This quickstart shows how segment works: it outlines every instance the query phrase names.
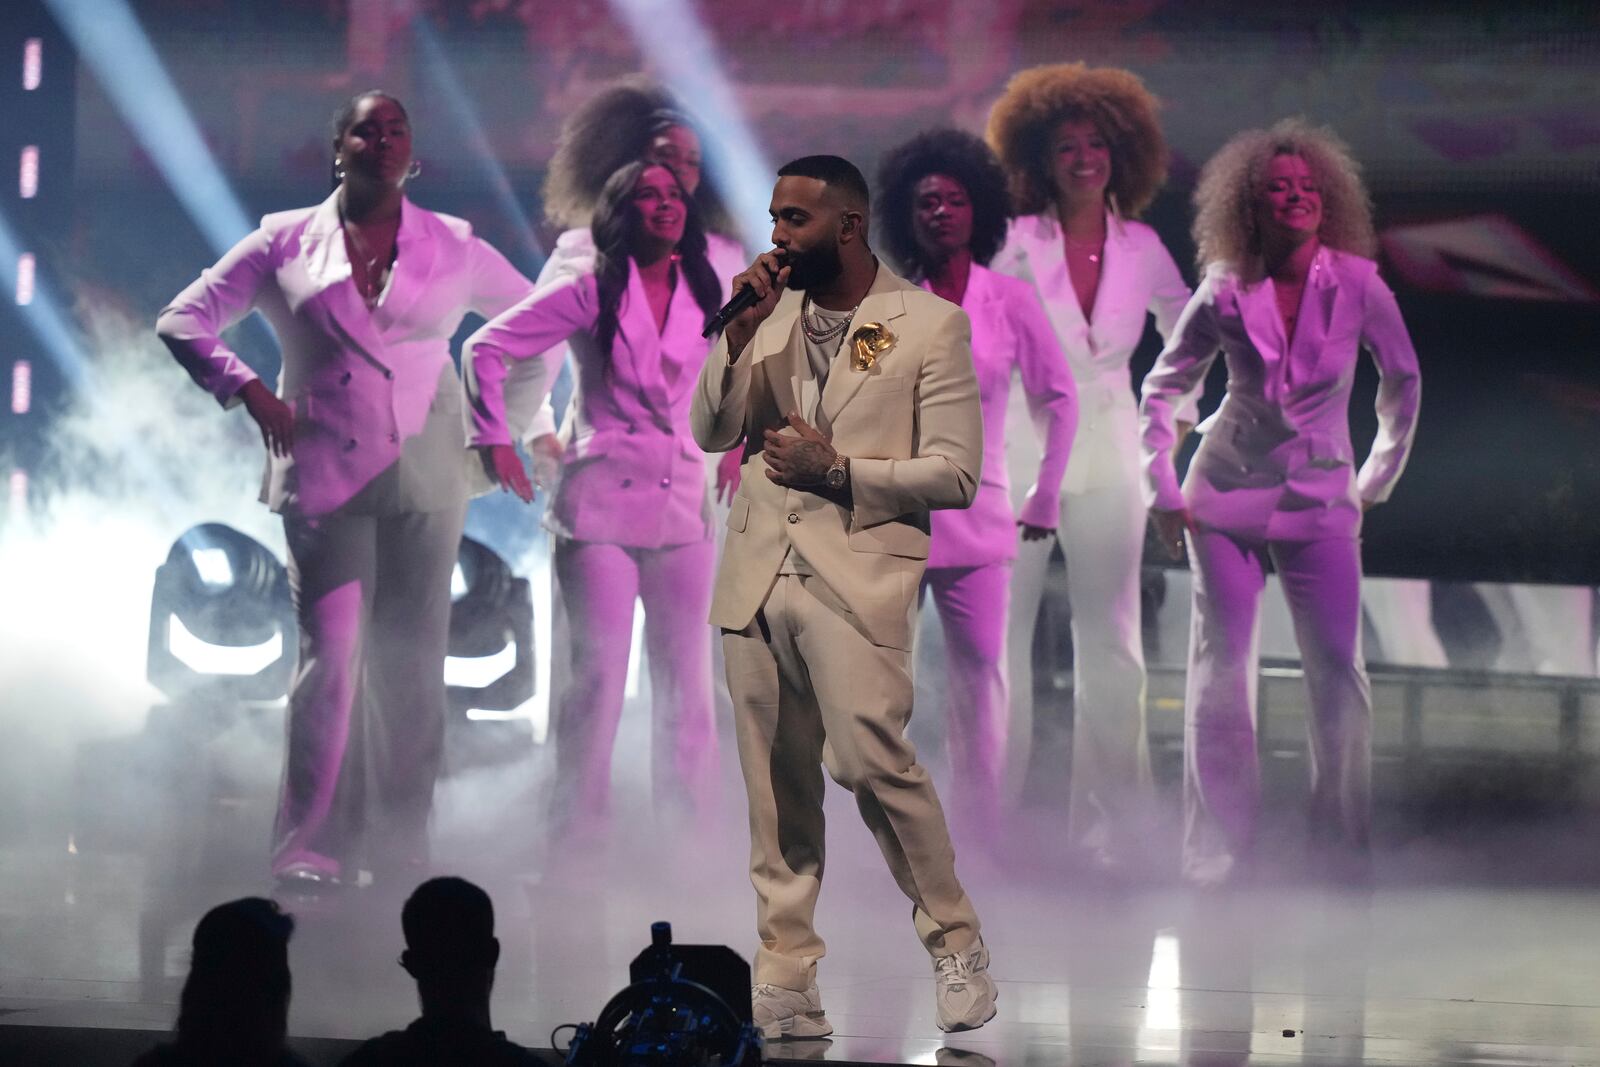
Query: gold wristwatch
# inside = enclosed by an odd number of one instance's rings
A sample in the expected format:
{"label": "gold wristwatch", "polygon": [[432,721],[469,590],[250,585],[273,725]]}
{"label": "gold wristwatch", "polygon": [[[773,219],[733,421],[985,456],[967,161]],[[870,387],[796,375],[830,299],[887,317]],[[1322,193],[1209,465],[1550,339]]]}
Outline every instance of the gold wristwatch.
{"label": "gold wristwatch", "polygon": [[841,490],[847,485],[849,471],[848,458],[842,454],[836,453],[836,458],[825,474],[825,483],[828,488],[834,490]]}

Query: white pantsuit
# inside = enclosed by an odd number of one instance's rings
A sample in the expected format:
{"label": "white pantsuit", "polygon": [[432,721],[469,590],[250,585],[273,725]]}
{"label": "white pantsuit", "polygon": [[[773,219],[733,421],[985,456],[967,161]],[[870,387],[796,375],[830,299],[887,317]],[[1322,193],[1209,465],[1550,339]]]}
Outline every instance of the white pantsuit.
{"label": "white pantsuit", "polygon": [[[1267,557],[1278,563],[1310,690],[1311,813],[1314,832],[1358,849],[1366,847],[1369,825],[1371,699],[1361,652],[1359,533],[1363,508],[1389,497],[1408,457],[1421,398],[1416,357],[1395,302],[1371,260],[1323,247],[1317,253],[1306,282],[1292,346],[1286,338],[1271,279],[1247,284],[1222,266],[1209,270],[1143,387],[1145,500],[1155,509],[1188,509],[1193,528],[1189,541],[1195,577],[1186,713],[1184,873],[1201,884],[1225,880],[1250,852],[1258,809],[1255,725],[1257,615]],[[1228,394],[1203,429],[1204,438],[1180,491],[1172,457],[1177,441],[1175,404],[1203,377],[1220,349],[1228,365]],[[1359,474],[1355,469],[1347,412],[1360,348],[1370,349],[1379,372],[1377,438]]]}
{"label": "white pantsuit", "polygon": [[[985,466],[972,507],[931,512],[931,539],[925,585],[943,622],[947,657],[946,717],[951,770],[953,821],[966,823],[981,837],[997,835],[1003,795],[1009,698],[1005,648],[1012,562],[1018,549],[1018,522],[1053,529],[1060,513],[1060,489],[1077,423],[1076,391],[1071,373],[1031,285],[973,264],[961,305],[971,319],[973,359],[984,418],[984,452],[995,459]],[[1013,510],[1006,462],[1007,408],[1014,376],[1018,378],[1043,451],[1019,510]]]}
{"label": "white pantsuit", "polygon": [[239,390],[257,377],[222,340],[222,332],[254,309],[264,313],[283,347],[280,394],[295,414],[295,441],[290,457],[269,456],[261,498],[284,517],[301,636],[300,661],[289,696],[289,746],[273,861],[276,871],[300,863],[337,876],[359,855],[365,799],[376,800],[379,840],[368,843],[373,860],[414,864],[426,858],[426,821],[439,764],[444,718],[443,666],[449,617],[449,585],[465,513],[468,463],[460,387],[448,343],[466,313],[497,315],[529,290],[529,282],[460,220],[402,203],[394,270],[375,307],[368,308],[354,286],[335,193],[319,206],[274,214],[173,300],[161,315],[157,331],[189,374],[225,406],[239,404]]}
{"label": "white pantsuit", "polygon": [[[1069,836],[1075,847],[1098,852],[1123,846],[1150,800],[1151,783],[1145,724],[1145,677],[1140,614],[1140,566],[1146,518],[1139,494],[1137,407],[1128,365],[1151,315],[1164,338],[1169,335],[1190,293],[1175,264],[1152,228],[1108,214],[1101,274],[1092,314],[1083,315],[1067,266],[1061,227],[1052,214],[1016,218],[991,268],[1030,281],[1043,304],[1076,382],[1080,417],[1063,483],[1058,537],[1066,560],[1074,649],[1074,717]],[[1041,601],[1051,542],[1022,543],[1015,562],[1010,626],[1013,758],[1025,761],[1032,728],[1032,637]]]}
{"label": "white pantsuit", "polygon": [[[904,732],[912,707],[910,652],[916,599],[929,551],[929,511],[970,506],[977,491],[983,444],[982,419],[966,314],[881,267],[844,335],[814,406],[800,400],[818,393],[800,325],[801,292],[789,290],[731,363],[725,337],[708,358],[693,401],[695,439],[709,452],[743,447],[743,477],[733,504],[709,619],[721,628],[750,811],[752,883],[758,900],[754,981],[805,991],[825,948],[813,922],[825,858],[821,764],[851,793],[900,888],[911,902],[915,930],[930,954],[943,957],[972,949],[979,939],[979,920],[954,871],[954,856],[939,799]],[[813,424],[830,426],[833,446],[850,460],[848,493],[786,488],[769,480],[761,441],[766,430],[793,435],[785,413],[814,409]],[[853,364],[851,335],[870,321],[894,338],[868,367]]]}
{"label": "white pantsuit", "polygon": [[[563,470],[545,519],[556,540],[555,565],[570,631],[573,668],[555,711],[557,815],[561,830],[598,833],[609,813],[610,753],[622,711],[635,599],[643,600],[651,668],[653,715],[656,723],[653,786],[657,800],[706,811],[718,762],[711,687],[711,633],[706,623],[714,559],[712,525],[703,457],[690,432],[688,412],[695,382],[711,343],[700,336],[706,316],[682,277],[673,289],[664,326],[659,331],[638,268],[630,259],[628,284],[617,310],[618,328],[610,352],[602,351],[593,332],[600,308],[593,273],[571,274],[544,285],[468,339],[466,355],[476,445],[512,443],[505,385],[513,367],[530,368],[546,383],[553,378],[563,340],[571,347],[579,382],[562,429]],[[541,404],[543,389],[530,389],[518,402]]]}

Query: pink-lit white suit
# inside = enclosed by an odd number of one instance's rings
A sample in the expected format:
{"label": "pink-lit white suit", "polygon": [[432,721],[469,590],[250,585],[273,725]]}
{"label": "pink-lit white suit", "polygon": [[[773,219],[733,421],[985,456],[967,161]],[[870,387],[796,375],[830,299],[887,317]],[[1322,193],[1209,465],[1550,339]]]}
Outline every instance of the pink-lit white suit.
{"label": "pink-lit white suit", "polygon": [[469,338],[466,348],[475,445],[511,443],[503,388],[510,360],[535,360],[542,386],[524,389],[517,402],[537,406],[557,371],[565,340],[575,359],[579,381],[562,428],[563,471],[545,519],[556,539],[555,566],[571,633],[572,669],[555,714],[558,809],[581,828],[607,815],[612,747],[622,709],[636,599],[643,602],[653,698],[652,776],[657,797],[702,806],[714,784],[717,750],[712,707],[710,632],[706,624],[715,556],[704,459],[689,430],[688,413],[694,385],[712,342],[700,337],[705,317],[685,280],[677,282],[660,332],[635,264],[630,261],[628,285],[618,309],[619,327],[610,354],[601,350],[593,332],[599,310],[595,278],[590,272],[570,272],[543,286]]}
{"label": "pink-lit white suit", "polygon": [[284,518],[300,632],[300,656],[289,699],[287,764],[276,830],[275,870],[303,862],[335,875],[356,855],[368,782],[379,806],[378,839],[368,845],[375,859],[415,860],[426,856],[426,824],[441,753],[445,703],[443,674],[450,606],[449,587],[465,515],[468,461],[460,385],[448,345],[466,312],[496,315],[530,290],[529,282],[461,220],[403,203],[393,272],[375,307],[369,310],[353,283],[335,194],[318,206],[273,214],[174,299],[159,317],[158,332],[193,379],[227,407],[239,403],[238,392],[257,377],[222,340],[221,333],[256,308],[272,324],[284,353],[279,392],[295,414],[293,455],[269,458],[261,498]]}
{"label": "pink-lit white suit", "polygon": [[[1361,649],[1359,534],[1364,507],[1387,499],[1402,471],[1416,427],[1421,392],[1417,360],[1394,298],[1370,260],[1324,247],[1318,251],[1307,280],[1292,344],[1287,340],[1271,279],[1246,285],[1221,266],[1209,269],[1142,390],[1145,498],[1152,508],[1190,510],[1194,594],[1186,704],[1184,872],[1199,882],[1225,879],[1251,847],[1259,803],[1255,721],[1257,621],[1268,556],[1278,569],[1294,622],[1310,696],[1313,829],[1356,847],[1365,846],[1369,825],[1371,700]],[[1228,395],[1210,420],[1181,491],[1173,463],[1175,403],[1201,380],[1220,349],[1228,370]],[[1360,348],[1370,349],[1381,377],[1376,403],[1379,427],[1371,452],[1357,474],[1347,412]]]}
{"label": "pink-lit white suit", "polygon": [[[1050,213],[1015,219],[991,269],[1031,282],[1043,304],[1077,385],[1079,418],[1063,483],[1058,537],[1066,560],[1074,649],[1074,719],[1069,836],[1075,847],[1096,850],[1116,846],[1148,803],[1151,783],[1145,724],[1145,677],[1140,614],[1139,581],[1146,516],[1139,492],[1137,405],[1128,366],[1151,314],[1162,336],[1169,336],[1190,294],[1177,267],[1152,228],[1108,213],[1100,278],[1092,313],[1085,318],[1071,281],[1060,224]],[[1011,759],[1025,763],[1032,726],[1031,647],[1050,551],[1047,540],[1021,544],[1015,564],[1009,645],[1012,698]]]}
{"label": "pink-lit white suit", "polygon": [[[924,585],[931,593],[945,631],[947,663],[945,703],[955,821],[967,821],[979,830],[995,830],[1001,802],[1009,704],[1005,647],[1013,560],[1017,556],[1018,522],[1054,529],[1060,515],[1060,490],[1077,422],[1076,390],[1069,368],[1031,285],[973,264],[961,306],[971,320],[973,361],[983,414],[986,462],[972,507],[932,511],[930,548]],[[1013,378],[1018,376],[1043,447],[1037,475],[1020,509],[1014,512],[1005,456],[1006,414]]]}

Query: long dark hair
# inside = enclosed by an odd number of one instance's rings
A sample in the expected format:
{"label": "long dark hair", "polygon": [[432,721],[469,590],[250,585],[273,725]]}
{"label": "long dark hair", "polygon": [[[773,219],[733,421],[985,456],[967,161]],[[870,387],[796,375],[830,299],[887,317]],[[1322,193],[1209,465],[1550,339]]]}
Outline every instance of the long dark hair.
{"label": "long dark hair", "polygon": [[[599,307],[595,334],[601,350],[609,362],[618,327],[618,310],[628,282],[629,260],[633,252],[641,221],[631,199],[634,188],[644,171],[656,165],[673,174],[664,164],[635,161],[616,169],[603,185],[590,223],[596,250],[595,270]],[[720,306],[721,286],[707,256],[707,240],[694,199],[683,198],[686,214],[684,231],[678,245],[680,271],[707,320]]]}

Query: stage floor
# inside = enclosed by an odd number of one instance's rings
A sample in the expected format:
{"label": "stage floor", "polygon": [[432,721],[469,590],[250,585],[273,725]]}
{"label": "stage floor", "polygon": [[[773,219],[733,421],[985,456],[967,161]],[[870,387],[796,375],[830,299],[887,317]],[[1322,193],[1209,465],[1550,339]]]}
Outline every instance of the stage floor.
{"label": "stage floor", "polygon": [[[1593,827],[1556,820],[1437,829],[1425,837],[1390,824],[1370,890],[1333,889],[1311,882],[1292,819],[1281,819],[1257,885],[1199,895],[1173,884],[1159,856],[1172,842],[1155,837],[1151,870],[1121,885],[1088,879],[1057,862],[1061,820],[1049,810],[1032,809],[997,851],[958,840],[962,875],[981,912],[1001,991],[999,1017],[978,1032],[945,1036],[935,1028],[930,967],[914,936],[907,910],[845,793],[830,791],[830,853],[818,923],[830,946],[819,975],[834,1038],[771,1045],[769,1058],[919,1064],[1600,1064],[1600,879]],[[601,848],[541,856],[526,799],[508,786],[497,803],[485,787],[446,799],[439,867],[478,879],[495,897],[504,955],[494,1002],[495,1023],[529,1046],[550,1048],[555,1026],[592,1019],[624,981],[628,962],[648,941],[651,920],[670,919],[678,942],[728,944],[749,956],[754,903],[744,874],[741,810],[695,829],[652,819],[626,790],[619,801],[636,811]],[[193,923],[214,902],[270,889],[260,872],[260,814],[221,808],[142,850],[17,844],[0,850],[0,1025],[167,1030],[172,1023]],[[415,1013],[412,985],[398,966],[400,904],[409,886],[379,884],[319,902],[286,902],[295,913],[293,1033],[350,1040],[404,1024]]]}

